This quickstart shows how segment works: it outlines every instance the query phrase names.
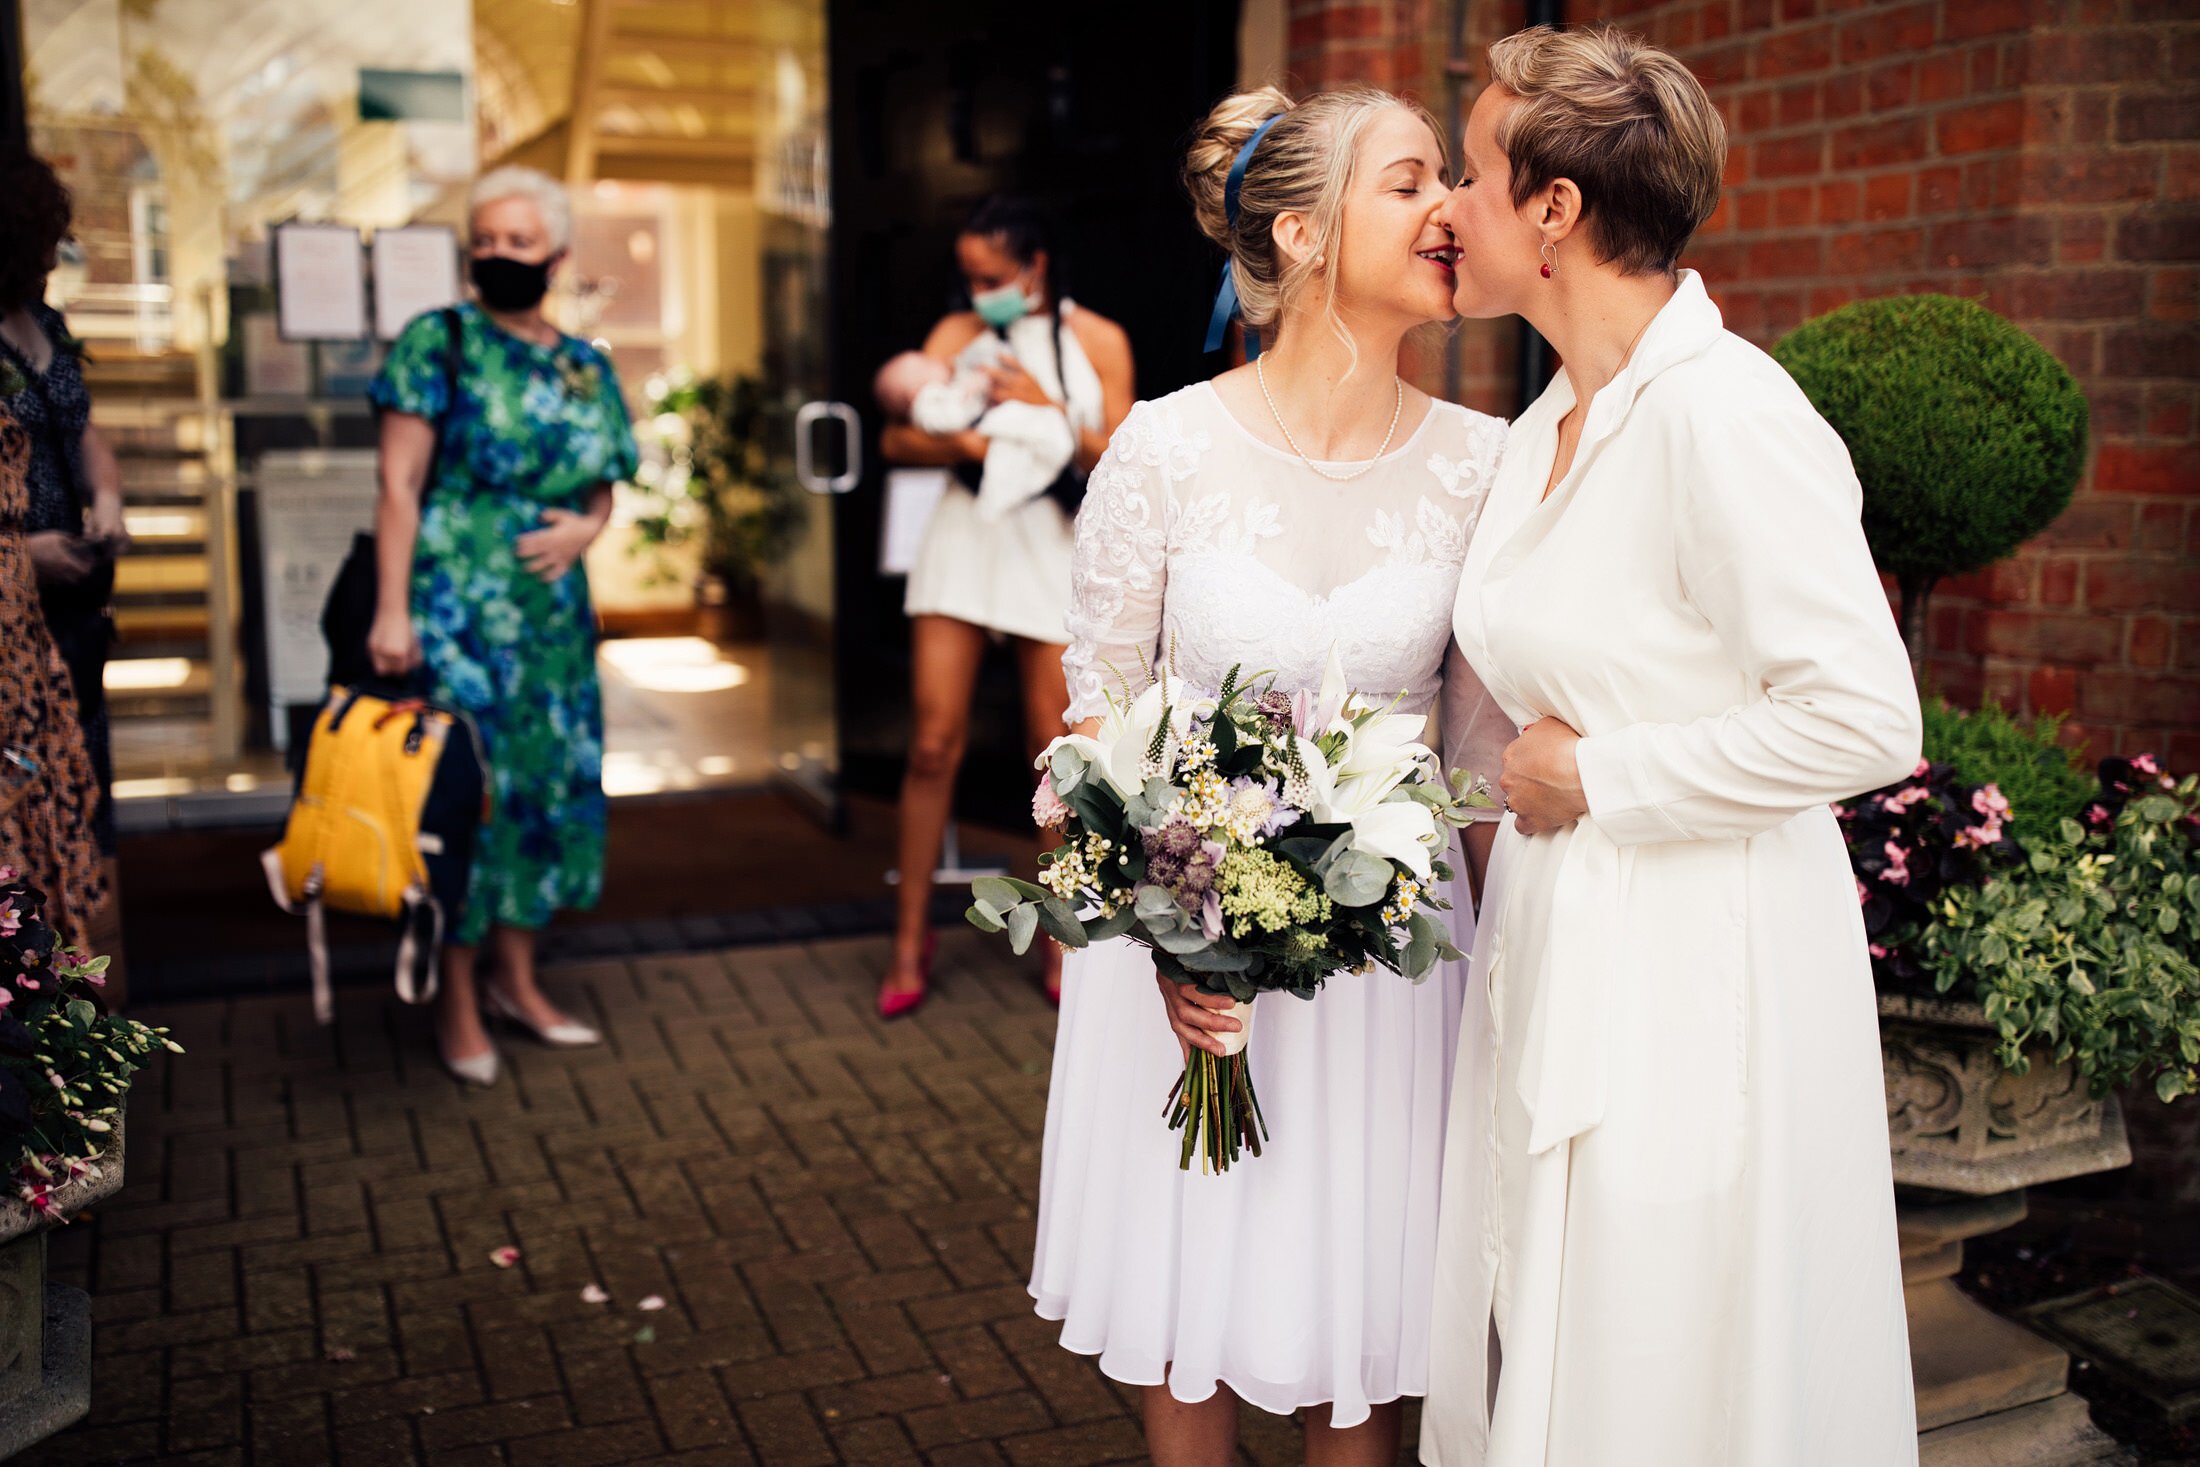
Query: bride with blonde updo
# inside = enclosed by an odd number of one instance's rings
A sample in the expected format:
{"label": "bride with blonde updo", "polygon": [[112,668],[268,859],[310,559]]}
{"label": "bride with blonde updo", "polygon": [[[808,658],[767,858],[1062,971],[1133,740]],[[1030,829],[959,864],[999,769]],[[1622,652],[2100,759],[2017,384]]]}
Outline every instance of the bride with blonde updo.
{"label": "bride with blonde updo", "polygon": [[[1183,173],[1201,227],[1230,257],[1209,349],[1235,314],[1252,361],[1131,410],[1094,471],[1076,528],[1067,674],[1070,723],[1090,732],[1119,678],[1170,657],[1179,676],[1213,689],[1236,664],[1287,692],[1316,689],[1333,654],[1354,689],[1397,695],[1407,712],[1431,712],[1443,687],[1452,607],[1470,532],[1505,439],[1501,421],[1433,400],[1397,376],[1400,345],[1414,328],[1452,320],[1457,253],[1437,214],[1449,193],[1448,144],[1425,109],[1383,91],[1355,86],[1295,102],[1272,87],[1227,98],[1197,130]],[[1443,1130],[1465,975],[1447,964],[1418,986],[1387,973],[1337,976],[1310,1002],[1272,993],[1254,1003],[1250,1061],[1271,1137],[1262,1154],[1219,1176],[1182,1171],[1161,1106],[1192,1044],[1220,1054],[1229,1004],[1158,979],[1146,950],[1119,939],[1068,955],[1046,1126],[1032,1294],[1068,1349],[1093,1356],[1112,1379],[1143,1387],[1149,1455],[1162,1467],[1234,1461],[1240,1400],[1274,1413],[1305,1412],[1308,1463],[1394,1463],[1403,1397],[1424,1393]],[[1446,743],[1495,753],[1515,732],[1499,713],[1496,725],[1449,731]],[[1454,912],[1455,941],[1471,946],[1471,915]]]}

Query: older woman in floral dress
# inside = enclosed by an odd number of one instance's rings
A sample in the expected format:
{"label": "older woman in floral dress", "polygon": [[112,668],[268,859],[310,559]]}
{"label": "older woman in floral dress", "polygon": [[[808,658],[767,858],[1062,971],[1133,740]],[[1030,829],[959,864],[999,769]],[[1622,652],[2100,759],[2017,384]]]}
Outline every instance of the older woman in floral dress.
{"label": "older woman in floral dress", "polygon": [[569,241],[570,213],[562,188],[533,170],[499,169],[476,183],[471,200],[472,277],[479,303],[416,317],[399,338],[371,393],[382,414],[378,543],[380,591],[369,647],[378,674],[403,675],[424,664],[436,699],[467,711],[481,733],[491,768],[492,816],[476,847],[467,900],[444,957],[438,1024],[443,1061],[462,1081],[493,1084],[499,1065],[476,1004],[475,949],[486,938],[494,944],[495,972],[480,998],[490,1010],[555,1045],[597,1044],[600,1036],[556,1009],[536,986],[534,935],[557,910],[590,908],[601,894],[606,808],[601,782],[603,713],[594,660],[594,618],[581,557],[609,518],[613,483],[634,473],[637,452],[616,377],[604,353],[548,323],[540,306]]}

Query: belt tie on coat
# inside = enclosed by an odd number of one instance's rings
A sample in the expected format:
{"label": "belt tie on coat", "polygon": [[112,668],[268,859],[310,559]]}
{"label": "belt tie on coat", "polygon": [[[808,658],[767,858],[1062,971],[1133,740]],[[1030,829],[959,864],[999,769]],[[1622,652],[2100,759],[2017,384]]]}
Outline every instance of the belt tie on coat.
{"label": "belt tie on coat", "polygon": [[[1572,827],[1548,897],[1548,926],[1541,945],[1541,967],[1533,981],[1518,1080],[1519,1096],[1530,1118],[1529,1153],[1537,1156],[1597,1126],[1604,1116],[1611,1063],[1611,1011],[1626,957],[1619,939],[1634,854],[1612,841],[1591,818],[1583,817]],[[1507,926],[1516,919],[1521,890],[1517,886],[1507,905]]]}

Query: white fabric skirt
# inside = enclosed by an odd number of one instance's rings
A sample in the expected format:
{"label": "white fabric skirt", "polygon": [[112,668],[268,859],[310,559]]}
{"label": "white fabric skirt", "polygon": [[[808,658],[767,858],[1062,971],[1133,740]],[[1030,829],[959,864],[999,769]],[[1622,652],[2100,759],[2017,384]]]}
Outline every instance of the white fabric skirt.
{"label": "white fabric skirt", "polygon": [[947,487],[929,521],[905,590],[905,615],[945,615],[1005,635],[1051,644],[1066,644],[1072,556],[1071,520],[1054,501],[1040,497],[989,523],[979,516],[976,497],[958,481]]}
{"label": "white fabric skirt", "polygon": [[[1145,950],[1121,939],[1067,955],[1045,1130],[1032,1292],[1040,1316],[1062,1322],[1061,1343],[1127,1385],[1167,1385],[1180,1401],[1202,1402],[1224,1383],[1243,1399],[1274,1414],[1332,1402],[1334,1426],[1356,1426],[1375,1404],[1425,1392],[1443,1138],[1465,978],[1464,964],[1444,964],[1418,986],[1389,973],[1332,979],[1312,1002],[1272,993],[1256,1000],[1249,1061],[1270,1137],[1260,1158],[1246,1157],[1221,1177],[1178,1170],[1179,1135],[1167,1129],[1163,1105],[1182,1067]],[[1472,950],[1472,915],[1452,912],[1458,946]]]}

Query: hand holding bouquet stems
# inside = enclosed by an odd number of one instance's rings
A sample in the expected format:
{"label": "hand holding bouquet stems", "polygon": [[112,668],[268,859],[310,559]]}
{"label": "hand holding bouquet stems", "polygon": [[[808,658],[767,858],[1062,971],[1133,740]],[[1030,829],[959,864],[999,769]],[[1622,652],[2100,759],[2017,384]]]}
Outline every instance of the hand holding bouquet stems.
{"label": "hand holding bouquet stems", "polygon": [[1150,671],[1146,689],[1114,698],[1096,734],[1059,737],[1041,756],[1034,819],[1063,831],[1063,844],[1042,859],[1039,883],[991,877],[974,884],[969,920],[985,932],[1005,931],[1020,954],[1041,930],[1068,948],[1122,935],[1151,949],[1162,976],[1234,1000],[1239,1030],[1223,1037],[1224,1057],[1196,1048],[1164,1108],[1171,1127],[1184,1132],[1180,1166],[1220,1172],[1267,1137],[1244,1054],[1254,997],[1275,990],[1309,1000],[1331,974],[1383,968],[1417,981],[1457,953],[1437,916],[1448,831],[1493,802],[1462,774],[1444,780],[1434,754],[1420,741],[1427,719],[1348,691],[1333,653],[1321,690],[1288,693],[1232,670],[1218,691],[1195,689],[1167,670]]}

